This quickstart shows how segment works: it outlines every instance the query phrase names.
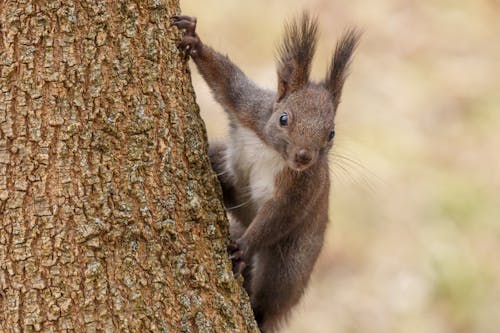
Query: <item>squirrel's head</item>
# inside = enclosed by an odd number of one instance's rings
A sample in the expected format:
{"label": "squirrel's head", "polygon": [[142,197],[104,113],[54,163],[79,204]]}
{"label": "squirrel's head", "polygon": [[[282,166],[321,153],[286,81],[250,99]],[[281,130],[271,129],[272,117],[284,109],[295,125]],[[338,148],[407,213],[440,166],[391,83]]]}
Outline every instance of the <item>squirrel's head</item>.
{"label": "squirrel's head", "polygon": [[300,19],[285,25],[285,37],[278,49],[278,87],[277,98],[273,112],[265,128],[267,138],[276,150],[280,152],[292,169],[299,171],[305,170],[327,154],[333,144],[335,134],[334,121],[337,108],[339,104],[343,86],[348,73],[348,69],[351,58],[359,40],[359,33],[355,30],[348,30],[337,44],[331,63],[324,81],[318,84],[309,82],[311,63],[314,53],[317,40],[317,19],[311,19],[309,14],[305,12]]}

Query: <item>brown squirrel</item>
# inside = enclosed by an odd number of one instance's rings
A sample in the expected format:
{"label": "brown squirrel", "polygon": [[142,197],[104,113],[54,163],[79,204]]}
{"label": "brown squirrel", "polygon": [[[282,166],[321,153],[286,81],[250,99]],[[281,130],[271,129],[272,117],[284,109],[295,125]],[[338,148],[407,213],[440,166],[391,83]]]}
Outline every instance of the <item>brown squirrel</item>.
{"label": "brown squirrel", "polygon": [[245,288],[249,295],[256,320],[262,332],[273,332],[286,317],[290,310],[301,298],[321,249],[328,220],[329,185],[328,153],[332,146],[335,134],[334,121],[351,58],[359,40],[359,33],[353,29],[347,31],[337,44],[325,80],[320,83],[309,82],[310,67],[317,41],[317,21],[304,12],[300,18],[285,26],[285,36],[278,50],[278,83],[277,92],[261,89],[254,83],[229,59],[201,42],[195,31],[196,19],[186,16],[172,16],[172,25],[186,31],[178,47],[191,57],[219,103],[223,106],[230,120],[230,137],[226,142],[211,143],[209,153],[212,166],[218,175],[222,187],[225,206],[231,216],[230,231],[232,242],[229,247],[235,274],[243,273]]}

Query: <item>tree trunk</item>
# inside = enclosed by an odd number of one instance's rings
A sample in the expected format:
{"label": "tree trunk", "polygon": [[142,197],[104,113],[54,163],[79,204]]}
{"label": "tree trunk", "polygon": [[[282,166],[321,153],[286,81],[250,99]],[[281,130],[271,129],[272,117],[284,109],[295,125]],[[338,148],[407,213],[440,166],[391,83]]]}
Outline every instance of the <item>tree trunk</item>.
{"label": "tree trunk", "polygon": [[2,1],[0,8],[0,332],[118,331],[129,332],[239,332],[256,331],[247,296],[233,277],[226,253],[227,223],[216,178],[209,165],[205,130],[195,103],[186,60],[175,47],[180,34],[169,26],[169,16],[180,11],[176,0],[130,1]]}

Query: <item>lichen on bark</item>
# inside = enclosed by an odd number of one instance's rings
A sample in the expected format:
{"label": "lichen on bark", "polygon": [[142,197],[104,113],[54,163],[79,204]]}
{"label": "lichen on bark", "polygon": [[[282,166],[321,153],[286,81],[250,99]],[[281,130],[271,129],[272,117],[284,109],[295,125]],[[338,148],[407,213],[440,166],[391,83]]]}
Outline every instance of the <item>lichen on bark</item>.
{"label": "lichen on bark", "polygon": [[131,332],[235,332],[256,331],[246,294],[232,276],[226,253],[227,226],[219,187],[209,165],[205,130],[196,105],[185,58],[175,47],[180,33],[169,26],[169,16],[180,12],[177,1],[18,1],[0,2],[0,332],[118,331]]}

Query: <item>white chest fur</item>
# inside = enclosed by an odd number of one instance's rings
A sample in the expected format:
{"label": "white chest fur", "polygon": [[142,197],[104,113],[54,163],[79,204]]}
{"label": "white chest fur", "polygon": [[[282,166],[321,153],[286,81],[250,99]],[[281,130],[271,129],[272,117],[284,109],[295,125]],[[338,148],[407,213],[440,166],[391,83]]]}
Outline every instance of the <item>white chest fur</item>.
{"label": "white chest fur", "polygon": [[248,184],[248,189],[250,198],[257,204],[258,209],[267,201],[273,197],[275,185],[275,176],[286,166],[286,162],[280,154],[265,144],[255,133],[248,129],[243,127],[238,127],[232,136],[234,144],[229,147],[228,166],[237,176],[247,180]]}

